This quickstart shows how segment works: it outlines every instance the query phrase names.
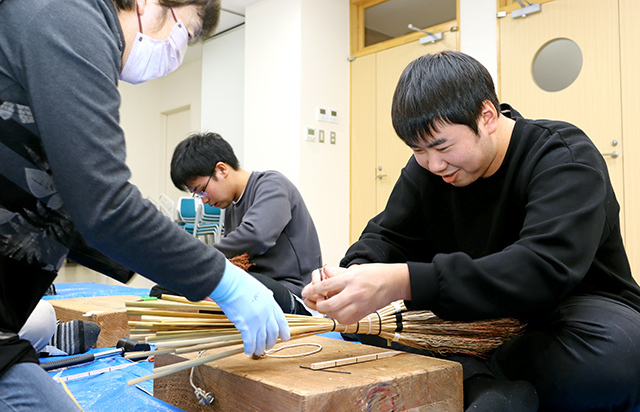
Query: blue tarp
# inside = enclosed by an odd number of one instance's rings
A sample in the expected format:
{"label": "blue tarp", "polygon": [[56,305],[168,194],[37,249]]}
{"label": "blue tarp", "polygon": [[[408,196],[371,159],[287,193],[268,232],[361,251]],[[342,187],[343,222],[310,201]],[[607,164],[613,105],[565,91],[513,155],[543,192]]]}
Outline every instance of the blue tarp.
{"label": "blue tarp", "polygon": [[[117,411],[138,412],[181,412],[182,410],[157,399],[152,396],[153,390],[153,380],[149,380],[133,386],[126,384],[130,380],[153,373],[153,363],[145,360],[138,362],[133,362],[118,355],[95,359],[89,363],[69,367],[61,371],[54,370],[47,373],[54,378],[72,377],[65,382],[69,390],[80,406],[86,412],[94,411],[99,412]],[[87,372],[117,367],[122,365],[130,365],[125,368],[108,371],[86,377]],[[100,352],[115,348],[102,348],[98,349],[92,349],[89,353],[99,354]],[[51,361],[66,358],[64,357],[41,358],[41,362]]]}
{"label": "blue tarp", "polygon": [[149,288],[134,288],[123,285],[111,285],[88,282],[79,282],[77,283],[56,283],[55,286],[57,294],[43,297],[46,300],[75,298],[99,296],[117,296],[124,295],[147,296],[149,295]]}
{"label": "blue tarp", "polygon": [[[182,410],[157,399],[152,396],[153,390],[153,380],[149,380],[134,386],[129,386],[126,381],[153,373],[153,362],[143,361],[122,369],[113,370],[100,374],[71,379],[65,382],[73,396],[85,412],[118,412],[122,411],[133,412],[183,412]],[[124,285],[108,285],[89,282],[85,283],[59,283],[55,284],[57,295],[44,297],[48,300],[98,296],[110,296],[125,295],[148,296],[149,289],[132,288]],[[55,370],[48,372],[50,376],[58,378],[85,374],[89,372],[133,363],[119,355],[99,358],[89,363],[70,367],[61,372]],[[336,339],[343,339],[337,331],[319,335]],[[42,363],[67,358],[65,357],[40,358]],[[88,353],[98,354],[103,351],[116,348],[91,349]]]}
{"label": "blue tarp", "polygon": [[[153,380],[149,380],[134,386],[129,386],[126,381],[153,373],[153,363],[145,360],[122,369],[112,370],[105,373],[71,379],[65,382],[73,396],[85,412],[118,412],[122,411],[133,412],[182,412],[182,410],[159,400],[153,397]],[[89,282],[83,283],[55,283],[57,295],[43,297],[47,300],[101,296],[133,295],[138,296],[148,296],[150,290],[146,288],[133,288],[123,285],[109,285]],[[95,371],[134,363],[118,355],[100,358],[88,363],[69,367],[61,372],[55,370],[48,372],[50,376],[58,378],[85,374],[90,371]],[[42,363],[66,358],[67,357],[40,358]],[[103,351],[116,348],[91,349],[88,353],[98,354]]]}

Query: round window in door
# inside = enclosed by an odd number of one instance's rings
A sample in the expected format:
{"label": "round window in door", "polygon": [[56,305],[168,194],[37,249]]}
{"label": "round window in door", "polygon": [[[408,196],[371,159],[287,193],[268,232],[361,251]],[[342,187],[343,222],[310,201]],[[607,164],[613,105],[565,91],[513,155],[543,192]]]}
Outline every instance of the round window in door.
{"label": "round window in door", "polygon": [[563,38],[558,38],[548,42],[539,49],[534,58],[532,66],[532,73],[535,83],[542,89],[549,92],[555,92],[560,91],[570,86],[577,78],[582,70],[583,58],[581,50],[577,43],[569,39]]}

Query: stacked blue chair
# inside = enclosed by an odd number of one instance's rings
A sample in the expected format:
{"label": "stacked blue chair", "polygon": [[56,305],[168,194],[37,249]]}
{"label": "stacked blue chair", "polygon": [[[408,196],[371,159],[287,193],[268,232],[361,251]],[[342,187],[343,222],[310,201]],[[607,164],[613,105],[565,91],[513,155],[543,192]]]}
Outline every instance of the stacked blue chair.
{"label": "stacked blue chair", "polygon": [[159,195],[158,208],[161,212],[175,222],[177,220],[176,211],[177,213],[176,207],[174,201],[170,197],[163,193]]}
{"label": "stacked blue chair", "polygon": [[191,197],[180,197],[177,210],[180,223],[185,229],[194,236],[196,237],[201,233],[198,233],[200,223],[202,219],[203,211],[203,205],[202,200]]}
{"label": "stacked blue chair", "polygon": [[205,243],[210,244],[217,242],[222,238],[223,232],[224,211],[215,206],[211,206],[207,204],[203,204],[203,214],[197,229],[198,236],[205,236]]}

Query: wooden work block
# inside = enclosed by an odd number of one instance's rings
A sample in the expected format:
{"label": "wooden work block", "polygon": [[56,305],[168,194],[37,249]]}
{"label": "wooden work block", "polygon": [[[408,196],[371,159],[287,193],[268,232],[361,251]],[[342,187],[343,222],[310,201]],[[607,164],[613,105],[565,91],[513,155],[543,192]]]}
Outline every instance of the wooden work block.
{"label": "wooden work block", "polygon": [[[414,354],[404,353],[391,357],[364,363],[352,364],[324,370],[301,369],[315,363],[388,351],[387,349],[322,337],[315,336],[296,340],[290,343],[314,342],[323,345],[320,352],[302,357],[288,358],[277,358],[267,357],[255,360],[241,354],[196,367],[193,376],[193,384],[214,395],[215,399],[212,405],[199,405],[189,380],[190,369],[159,378],[154,379],[154,396],[186,411],[246,412],[251,411],[270,412],[367,411],[458,412],[463,410],[462,367],[459,363]],[[197,354],[172,355],[156,355],[155,363],[157,367],[195,358]],[[309,346],[278,351],[273,355],[307,352],[315,348]],[[206,351],[205,356],[224,349]],[[277,344],[276,349],[289,343]]]}
{"label": "wooden work block", "polygon": [[73,320],[81,320],[95,322],[102,328],[95,346],[96,348],[111,347],[115,346],[120,338],[129,335],[128,320],[139,320],[139,316],[126,316],[125,301],[139,300],[140,296],[125,295],[123,296],[105,296],[48,300],[55,308],[57,319],[61,320],[65,322]]}

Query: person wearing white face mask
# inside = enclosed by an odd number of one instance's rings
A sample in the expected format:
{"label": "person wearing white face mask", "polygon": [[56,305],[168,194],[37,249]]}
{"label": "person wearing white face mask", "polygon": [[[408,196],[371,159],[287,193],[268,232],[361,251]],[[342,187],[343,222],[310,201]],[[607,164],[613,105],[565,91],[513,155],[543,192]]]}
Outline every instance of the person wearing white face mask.
{"label": "person wearing white face mask", "polygon": [[0,0],[0,407],[18,411],[51,410],[76,410],[66,393],[38,366],[33,348],[17,334],[67,258],[126,283],[134,271],[193,300],[214,299],[241,331],[246,355],[260,355],[279,339],[289,339],[288,323],[269,291],[251,276],[228,262],[221,253],[192,237],[152,207],[129,181],[131,174],[126,165],[124,136],[119,124],[120,95],[117,86],[119,79],[135,84],[168,74],[181,64],[188,43],[211,37],[219,20],[220,0]]}
{"label": "person wearing white face mask", "polygon": [[177,20],[174,10],[170,9],[172,17],[175,21],[175,25],[169,37],[162,40],[158,40],[143,33],[141,18],[137,9],[139,27],[140,28],[133,42],[132,48],[120,74],[120,79],[133,84],[138,84],[145,81],[165,76],[173,71],[181,65],[187,50],[188,44],[189,34],[182,21]]}

